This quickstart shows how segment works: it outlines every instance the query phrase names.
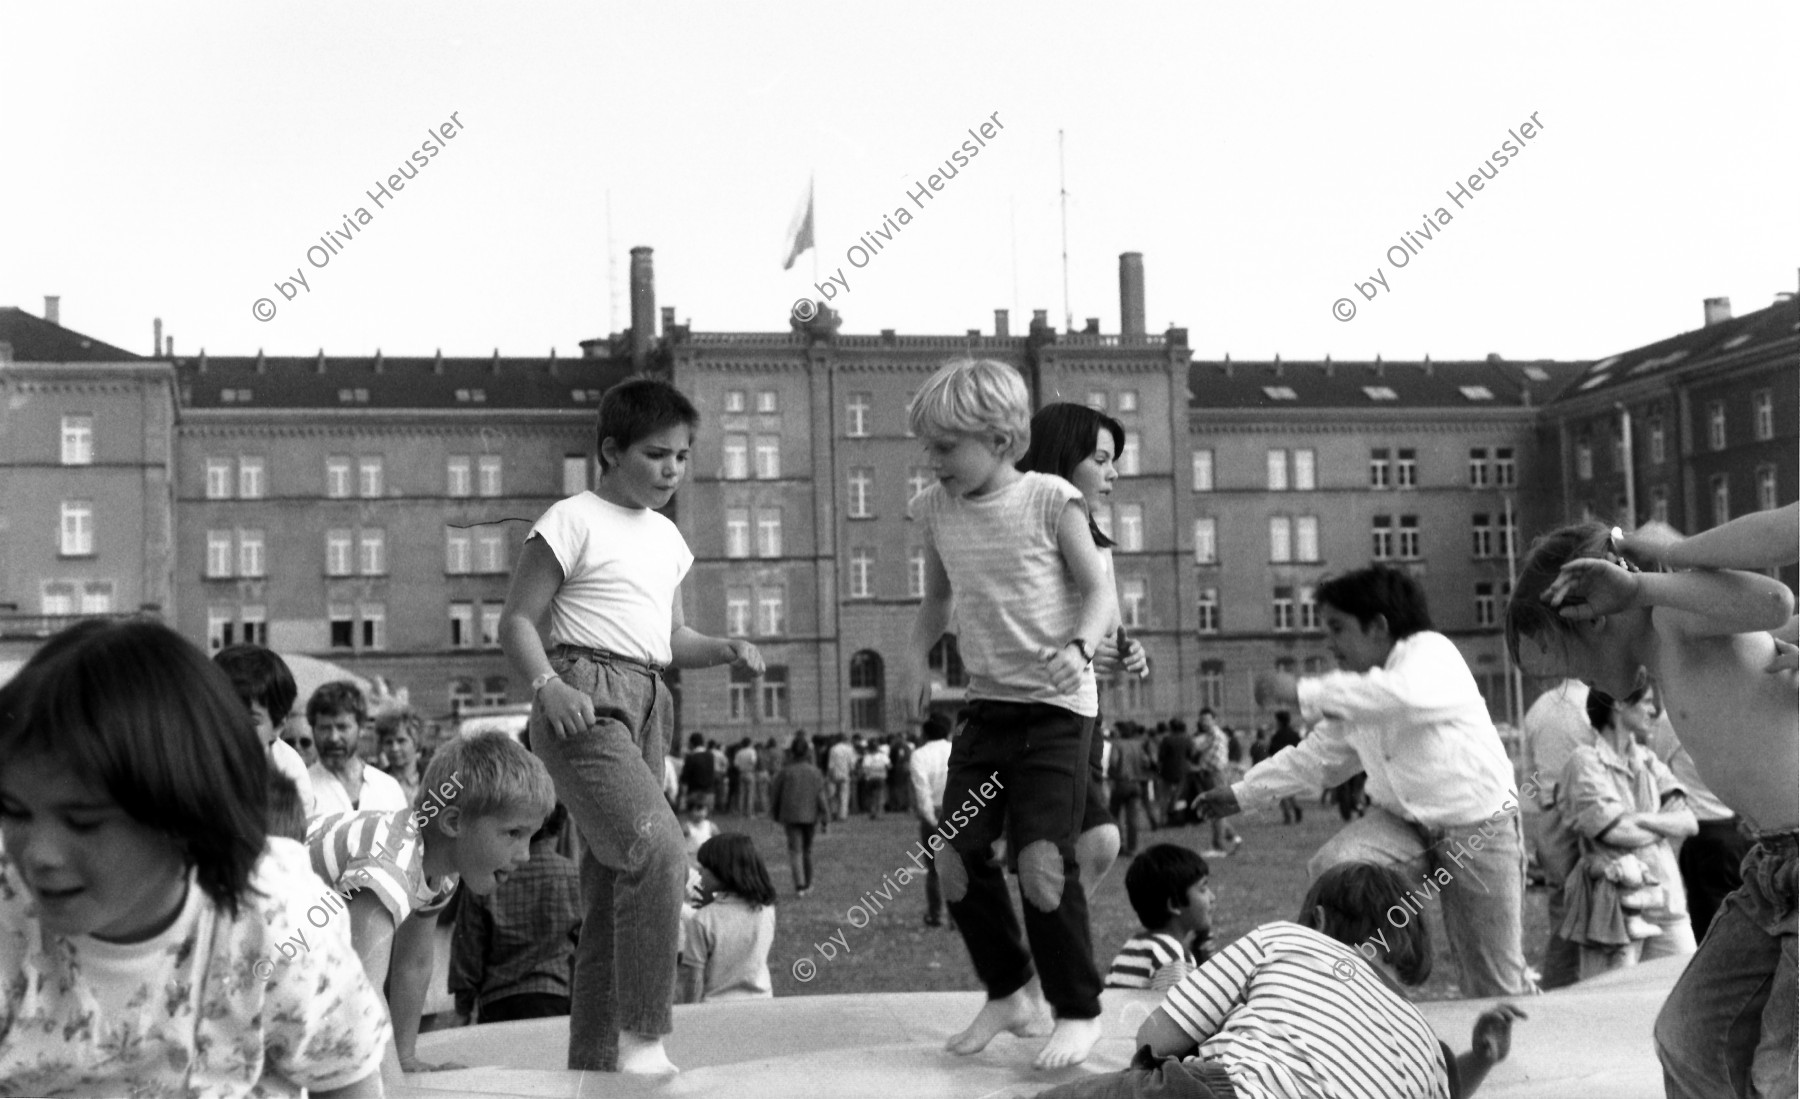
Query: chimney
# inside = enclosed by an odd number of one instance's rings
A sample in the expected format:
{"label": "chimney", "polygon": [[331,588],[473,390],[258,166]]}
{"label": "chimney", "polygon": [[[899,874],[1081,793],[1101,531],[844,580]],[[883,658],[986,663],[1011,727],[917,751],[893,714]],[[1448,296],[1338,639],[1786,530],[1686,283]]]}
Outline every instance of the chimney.
{"label": "chimney", "polygon": [[54,295],[44,295],[44,319],[50,323],[60,325],[60,296]]}
{"label": "chimney", "polygon": [[1009,338],[1009,311],[1005,309],[996,309],[994,313],[995,317],[995,335],[999,338]]}
{"label": "chimney", "polygon": [[1100,319],[1096,317],[1091,317],[1086,319],[1086,325],[1084,329],[1084,334],[1095,335],[1100,334]]}
{"label": "chimney", "polygon": [[653,248],[645,246],[631,248],[630,274],[631,352],[633,369],[641,372],[647,367],[652,344],[655,338],[656,311],[652,259]]}
{"label": "chimney", "polygon": [[153,357],[162,357],[163,351],[162,318],[155,318],[153,325]]}
{"label": "chimney", "polygon": [[1703,304],[1705,321],[1703,325],[1709,327],[1730,320],[1732,316],[1729,297],[1705,298]]}
{"label": "chimney", "polygon": [[1038,309],[1033,311],[1032,329],[1048,328],[1047,309]]}
{"label": "chimney", "polygon": [[676,324],[676,308],[671,306],[666,306],[661,309],[661,329],[666,337]]}
{"label": "chimney", "polygon": [[1119,272],[1120,286],[1121,318],[1120,335],[1126,337],[1145,335],[1145,308],[1142,254],[1138,252],[1121,253]]}

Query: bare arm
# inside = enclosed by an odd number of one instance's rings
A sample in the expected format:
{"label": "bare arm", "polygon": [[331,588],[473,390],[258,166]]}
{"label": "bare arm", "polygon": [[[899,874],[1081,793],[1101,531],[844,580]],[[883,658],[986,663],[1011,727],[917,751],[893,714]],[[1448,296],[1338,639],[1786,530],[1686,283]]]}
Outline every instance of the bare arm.
{"label": "bare arm", "polygon": [[[1057,535],[1062,558],[1070,569],[1082,600],[1082,608],[1073,640],[1080,638],[1088,654],[1096,654],[1119,617],[1116,591],[1087,524],[1085,509],[1076,501],[1069,501],[1058,518]],[[1089,661],[1078,653],[1073,645],[1066,643],[1048,658],[1051,681],[1058,691],[1071,691],[1079,687],[1081,674]]]}
{"label": "bare arm", "polygon": [[1760,569],[1800,562],[1800,501],[1777,509],[1750,513],[1695,535],[1682,537],[1663,524],[1649,524],[1625,538],[1623,548],[1673,568]]}
{"label": "bare arm", "polygon": [[413,915],[404,920],[395,934],[388,990],[389,1007],[399,1061],[404,1072],[434,1071],[463,1066],[451,1064],[428,1064],[417,1059],[416,1046],[421,1016],[434,968],[436,913],[427,916]]}
{"label": "bare arm", "polygon": [[747,640],[719,638],[704,635],[686,625],[680,589],[675,594],[672,606],[672,630],[670,640],[673,666],[679,668],[703,668],[726,664],[758,674],[764,670],[764,662],[756,646]]}
{"label": "bare arm", "polygon": [[952,595],[949,578],[933,544],[927,541],[924,547],[925,567],[925,593],[916,616],[906,655],[906,667],[909,699],[913,707],[914,716],[922,718],[929,710],[930,696],[929,655],[931,649],[944,634],[948,626]]}
{"label": "bare arm", "polygon": [[375,1072],[360,1080],[336,1089],[324,1090],[309,1090],[308,1094],[317,1099],[384,1099],[385,1093],[380,1072]]}
{"label": "bare arm", "polygon": [[1141,1026],[1136,1036],[1136,1045],[1149,1046],[1153,1054],[1159,1057],[1184,1055],[1198,1049],[1198,1043],[1178,1026],[1165,1008],[1157,1007]]}
{"label": "bare arm", "polygon": [[[350,900],[347,914],[351,925],[352,941],[373,989],[382,990],[386,985],[395,929],[393,918],[370,891],[357,892]],[[384,1054],[381,1075],[385,1083],[399,1087],[404,1084],[401,1066],[394,1042],[390,1042]]]}
{"label": "bare arm", "polygon": [[[526,543],[515,571],[500,622],[500,642],[513,667],[529,682],[554,671],[537,630],[565,576],[553,552],[541,537],[530,537]],[[559,679],[552,679],[538,693],[545,720],[559,737],[567,738],[592,726],[595,720],[592,701],[582,692]]]}
{"label": "bare arm", "polygon": [[1556,580],[1546,590],[1543,597],[1571,620],[1591,619],[1635,608],[1661,607],[1680,612],[1676,627],[1689,636],[1704,637],[1773,630],[1785,626],[1794,615],[1794,596],[1783,583],[1770,577],[1748,572],[1707,570],[1670,573],[1636,573],[1601,558],[1582,558],[1565,564]]}

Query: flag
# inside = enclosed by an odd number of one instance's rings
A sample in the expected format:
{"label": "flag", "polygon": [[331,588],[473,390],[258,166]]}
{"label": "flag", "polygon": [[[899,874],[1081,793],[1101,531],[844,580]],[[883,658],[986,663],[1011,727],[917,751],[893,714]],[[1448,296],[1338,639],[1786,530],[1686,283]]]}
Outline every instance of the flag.
{"label": "flag", "polygon": [[789,243],[786,260],[783,265],[784,270],[791,269],[798,257],[807,250],[814,247],[814,222],[812,181],[809,177],[808,195],[803,211],[798,213],[789,230]]}

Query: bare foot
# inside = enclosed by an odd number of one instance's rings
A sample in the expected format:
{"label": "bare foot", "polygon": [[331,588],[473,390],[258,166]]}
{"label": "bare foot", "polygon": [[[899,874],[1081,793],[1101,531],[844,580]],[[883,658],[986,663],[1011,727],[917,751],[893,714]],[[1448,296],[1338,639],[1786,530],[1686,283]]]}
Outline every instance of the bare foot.
{"label": "bare foot", "polygon": [[1061,1018],[1056,1020],[1053,1033],[1034,1061],[1035,1068],[1044,1069],[1058,1069],[1081,1063],[1085,1060],[1101,1034],[1101,1022],[1100,1018],[1084,1019]]}
{"label": "bare foot", "polygon": [[1040,1036],[1047,1031],[1047,1012],[1042,1000],[1031,993],[1031,985],[1027,986],[1006,997],[988,1000],[968,1027],[947,1040],[945,1049],[962,1056],[980,1052],[995,1036],[1004,1031],[1022,1037]]}
{"label": "bare foot", "polygon": [[679,1071],[668,1058],[661,1037],[646,1037],[622,1031],[619,1038],[619,1072],[628,1074],[657,1075],[673,1074]]}

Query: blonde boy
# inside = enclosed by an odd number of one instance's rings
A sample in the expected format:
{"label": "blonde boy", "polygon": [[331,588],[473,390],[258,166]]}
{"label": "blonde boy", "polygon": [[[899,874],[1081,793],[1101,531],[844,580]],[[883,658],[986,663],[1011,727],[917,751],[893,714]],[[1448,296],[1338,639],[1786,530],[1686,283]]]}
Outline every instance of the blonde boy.
{"label": "blonde boy", "polygon": [[[912,696],[921,716],[930,704],[928,653],[946,631],[955,631],[971,684],[951,753],[943,803],[952,806],[978,795],[992,801],[940,834],[952,850],[936,860],[945,898],[990,998],[972,1023],[946,1043],[953,1053],[975,1054],[1000,1032],[1051,1037],[1035,1059],[1040,1068],[1058,1068],[1084,1061],[1098,1035],[1100,975],[1094,963],[1087,911],[1074,854],[1097,698],[1091,660],[1117,614],[1115,594],[1093,539],[1080,491],[1063,478],[1013,468],[1029,444],[1030,399],[1014,369],[993,361],[960,361],[943,366],[921,389],[909,409],[911,428],[924,442],[937,482],[914,499],[911,510],[924,526],[926,587],[906,658]],[[1004,827],[1010,850],[1017,852],[1027,946],[1021,940],[1003,875],[987,854]],[[1056,1017],[1045,1019],[1045,999]]]}

